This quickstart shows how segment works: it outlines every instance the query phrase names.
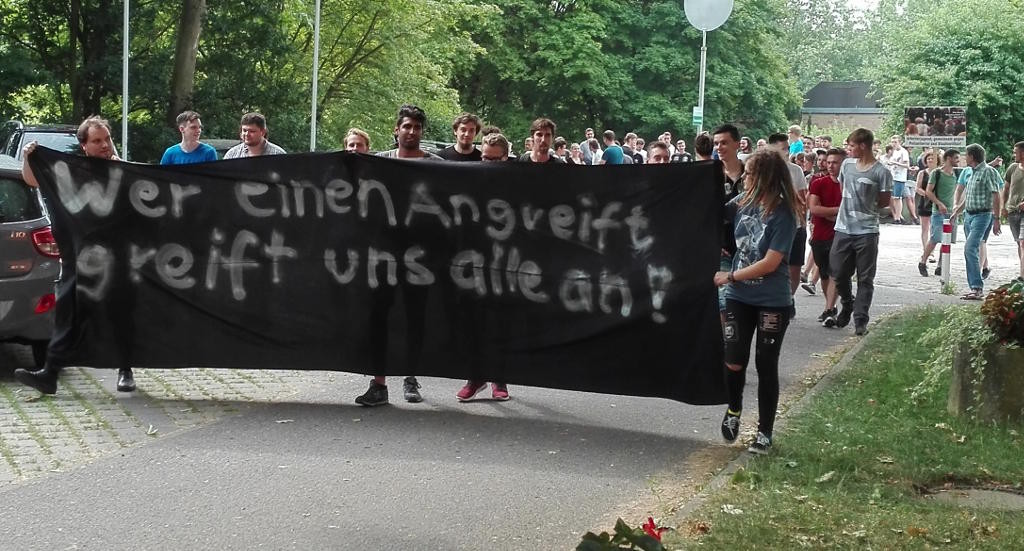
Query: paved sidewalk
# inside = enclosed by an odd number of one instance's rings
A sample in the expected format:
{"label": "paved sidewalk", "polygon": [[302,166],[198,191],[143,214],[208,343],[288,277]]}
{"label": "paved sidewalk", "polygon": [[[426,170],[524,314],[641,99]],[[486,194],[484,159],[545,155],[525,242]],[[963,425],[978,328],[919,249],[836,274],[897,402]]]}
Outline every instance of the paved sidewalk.
{"label": "paved sidewalk", "polygon": [[4,344],[0,349],[0,364],[6,368],[0,375],[0,483],[19,482],[55,472],[63,472],[82,464],[183,430],[201,426],[260,404],[286,398],[295,394],[300,386],[314,379],[322,381],[326,375],[318,372],[196,369],[166,370],[134,370],[139,390],[131,394],[115,391],[116,371],[69,367],[62,373],[57,396],[44,396],[12,379],[13,370],[18,367],[32,368],[31,354],[28,347]]}
{"label": "paved sidewalk", "polygon": [[[919,274],[917,265],[922,251],[920,226],[899,226],[884,224],[880,238],[878,272],[875,279],[876,285],[932,293],[941,293],[941,277],[933,275],[937,263],[928,263],[929,277],[923,277]],[[1003,236],[990,235],[988,242],[990,277],[985,282],[986,289],[990,290],[1017,277],[1019,273],[1019,262],[1016,255],[1016,245],[1004,225]],[[950,261],[952,281],[955,285],[958,296],[968,291],[964,253],[964,238],[961,226],[958,243],[952,244]],[[934,257],[938,260],[940,246],[936,246]]]}

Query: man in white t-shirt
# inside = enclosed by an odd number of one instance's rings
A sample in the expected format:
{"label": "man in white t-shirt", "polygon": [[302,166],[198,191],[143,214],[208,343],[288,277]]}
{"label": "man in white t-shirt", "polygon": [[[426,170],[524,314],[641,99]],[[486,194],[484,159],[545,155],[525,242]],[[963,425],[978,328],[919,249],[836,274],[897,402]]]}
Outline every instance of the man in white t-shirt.
{"label": "man in white t-shirt", "polygon": [[[893,135],[891,139],[892,152],[886,162],[886,167],[890,170],[893,180],[893,191],[890,205],[894,224],[910,224],[910,221],[904,221],[902,216],[904,199],[907,195],[907,181],[910,164],[910,156],[906,149],[902,147],[900,135]],[[912,197],[914,184],[910,184],[911,198],[908,205],[912,219],[916,219],[916,209]]]}

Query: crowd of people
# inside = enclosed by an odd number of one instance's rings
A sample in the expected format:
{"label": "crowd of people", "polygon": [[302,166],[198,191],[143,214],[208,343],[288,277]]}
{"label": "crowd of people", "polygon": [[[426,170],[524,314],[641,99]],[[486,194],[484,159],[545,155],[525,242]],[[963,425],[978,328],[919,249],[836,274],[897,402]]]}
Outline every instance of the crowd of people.
{"label": "crowd of people", "polygon": [[[485,126],[476,115],[465,113],[452,120],[453,144],[435,153],[421,147],[426,114],[415,105],[402,105],[395,120],[393,147],[376,153],[380,157],[458,162],[521,162],[596,165],[684,163],[716,159],[722,163],[725,204],[721,262],[713,280],[719,291],[729,403],[720,428],[724,438],[732,443],[739,435],[743,393],[752,340],[758,379],[759,424],[750,452],[766,453],[771,447],[779,393],[778,364],[783,338],[795,312],[794,294],[799,287],[814,295],[820,282],[825,307],[817,320],[826,328],[845,328],[852,320],[856,336],[867,334],[874,285],[882,210],[889,207],[894,224],[921,223],[922,253],[919,264],[920,275],[928,277],[928,261],[940,240],[943,222],[964,213],[965,253],[970,291],[962,298],[980,300],[988,271],[984,263],[984,242],[990,232],[1000,235],[1000,217],[1006,217],[1018,249],[1024,279],[1024,141],[1014,145],[1015,162],[1000,176],[1001,158],[986,164],[985,149],[973,143],[965,150],[965,168],[959,169],[960,151],[923,150],[915,167],[897,135],[883,151],[871,130],[856,129],[836,148],[830,136],[804,137],[798,124],[754,142],[729,123],[695,137],[691,154],[685,141],[665,132],[649,143],[630,131],[620,141],[614,131],[605,129],[599,142],[593,128],[587,128],[580,142],[559,137],[554,121],[541,117],[532,122],[521,154],[513,154],[511,142],[496,126]],[[55,393],[59,371],[73,346],[75,263],[66,261],[57,291],[56,326],[43,369],[15,371],[18,380],[44,393]],[[166,149],[161,164],[183,164],[218,160],[215,149],[200,141],[202,126],[200,114],[188,110],[176,118],[182,141]],[[227,151],[225,159],[286,153],[269,140],[266,117],[250,112],[240,119],[240,144]],[[107,121],[93,116],[82,123],[77,135],[84,155],[117,160]],[[384,356],[373,360],[376,375],[356,403],[371,407],[389,403]],[[357,127],[347,131],[342,146],[347,152],[373,153],[370,135]],[[413,365],[403,381],[404,398],[411,403],[423,401]],[[459,401],[471,401],[488,387],[488,381],[468,380],[455,395]],[[130,365],[119,367],[118,391],[136,389]],[[25,146],[23,174],[27,185],[38,186],[28,161],[36,143]],[[509,400],[508,388],[503,380],[490,383],[492,399]],[[902,218],[905,205],[910,219]]]}

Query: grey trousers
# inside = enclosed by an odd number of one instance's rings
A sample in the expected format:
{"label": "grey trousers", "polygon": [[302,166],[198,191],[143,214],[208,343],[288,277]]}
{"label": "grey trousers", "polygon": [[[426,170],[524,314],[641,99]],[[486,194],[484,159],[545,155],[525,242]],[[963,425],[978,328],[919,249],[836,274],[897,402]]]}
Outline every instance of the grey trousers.
{"label": "grey trousers", "polygon": [[[879,234],[849,235],[836,231],[830,256],[831,269],[838,295],[844,308],[853,307],[853,318],[856,324],[866,324],[869,319],[869,310],[872,300],[874,287],[873,282],[877,266]],[[853,297],[851,278],[855,271],[857,275],[857,289],[856,298]]]}

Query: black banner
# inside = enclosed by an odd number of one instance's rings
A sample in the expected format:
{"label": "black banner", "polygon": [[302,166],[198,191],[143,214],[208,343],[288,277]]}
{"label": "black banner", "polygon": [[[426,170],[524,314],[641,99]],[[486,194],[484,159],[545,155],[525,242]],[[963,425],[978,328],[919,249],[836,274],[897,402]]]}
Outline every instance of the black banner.
{"label": "black banner", "polygon": [[673,399],[698,404],[724,403],[722,340],[713,274],[719,262],[722,194],[720,163],[701,163],[652,166],[580,166],[402,161],[346,153],[270,156],[185,166],[153,166],[69,156],[39,147],[30,160],[49,205],[63,258],[77,266],[76,346],[65,364],[97,367],[202,367],[334,370],[369,374],[424,375]]}

